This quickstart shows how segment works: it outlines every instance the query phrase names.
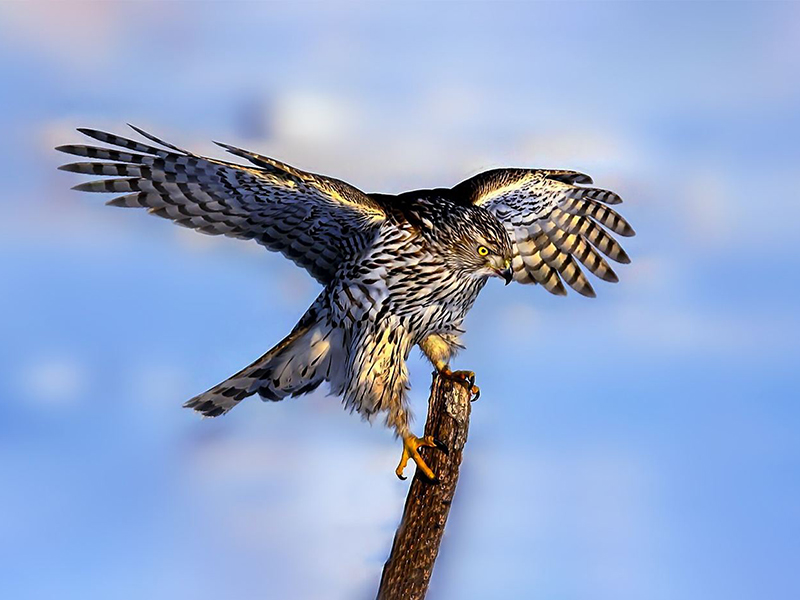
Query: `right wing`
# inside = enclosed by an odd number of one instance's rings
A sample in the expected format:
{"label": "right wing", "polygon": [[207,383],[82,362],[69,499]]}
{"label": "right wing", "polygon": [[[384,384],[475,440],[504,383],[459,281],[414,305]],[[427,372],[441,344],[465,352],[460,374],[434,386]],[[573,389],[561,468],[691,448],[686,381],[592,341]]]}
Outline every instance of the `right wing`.
{"label": "right wing", "polygon": [[196,155],[165,142],[133,126],[137,132],[167,149],[158,148],[101,131],[81,128],[80,132],[99,141],[125,150],[82,145],[58,146],[59,151],[100,161],[80,162],[63,165],[60,170],[116,178],[95,180],[77,185],[74,189],[92,192],[113,192],[125,194],[107,202],[112,206],[145,208],[151,213],[204,233],[254,240],[271,250],[280,252],[307,271],[324,286],[331,280],[343,257],[357,250],[384,219],[385,214],[378,204],[358,189],[342,181],[301,171],[279,161],[220,143],[226,150],[251,162],[254,166],[245,166]]}
{"label": "right wing", "polygon": [[572,171],[533,169],[496,169],[476,175],[453,188],[454,197],[461,202],[482,206],[494,214],[505,226],[512,240],[514,251],[512,263],[515,282],[540,284],[553,294],[565,296],[566,290],[561,279],[583,296],[594,297],[595,293],[588,279],[581,269],[582,265],[600,279],[611,282],[619,280],[601,253],[619,263],[629,263],[630,259],[621,246],[603,227],[620,236],[634,236],[634,231],[624,218],[606,205],[622,203],[618,195],[609,191],[580,185],[593,183],[589,176]]}

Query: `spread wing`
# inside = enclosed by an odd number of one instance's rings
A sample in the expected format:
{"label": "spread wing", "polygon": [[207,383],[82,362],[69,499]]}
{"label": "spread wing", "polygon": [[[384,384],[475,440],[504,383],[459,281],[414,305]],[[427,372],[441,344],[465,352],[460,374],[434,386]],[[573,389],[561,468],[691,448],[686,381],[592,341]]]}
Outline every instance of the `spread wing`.
{"label": "spread wing", "polygon": [[59,146],[57,150],[70,154],[99,160],[63,165],[62,170],[113,178],[95,180],[77,185],[74,189],[92,192],[112,192],[124,194],[109,201],[112,206],[145,208],[150,213],[204,233],[254,240],[271,250],[280,252],[306,270],[323,285],[330,281],[343,256],[358,249],[383,221],[385,214],[377,203],[359,190],[342,181],[305,172],[261,155],[223,144],[218,144],[229,152],[249,161],[254,166],[245,166],[192,154],[133,127],[140,134],[164,148],[153,146],[92,129],[79,129],[80,133],[117,148],[76,145]]}
{"label": "spread wing", "polygon": [[492,213],[506,226],[513,243],[514,254],[512,265],[515,280],[521,283],[539,283],[553,294],[566,295],[562,280],[582,295],[594,297],[595,293],[580,265],[604,281],[617,282],[618,278],[603,256],[620,263],[630,263],[630,258],[609,231],[621,236],[634,236],[634,230],[622,217],[608,206],[622,202],[614,192],[580,185],[593,183],[589,176],[573,171],[552,170],[499,169],[482,173],[461,183],[453,189],[454,196],[465,202],[483,206]]}

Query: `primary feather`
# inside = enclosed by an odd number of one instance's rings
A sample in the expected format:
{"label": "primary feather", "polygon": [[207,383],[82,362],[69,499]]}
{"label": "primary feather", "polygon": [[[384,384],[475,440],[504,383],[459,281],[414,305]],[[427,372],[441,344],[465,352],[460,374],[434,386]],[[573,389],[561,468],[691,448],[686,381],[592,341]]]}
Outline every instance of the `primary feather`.
{"label": "primary feather", "polygon": [[124,194],[107,202],[113,206],[146,208],[151,213],[207,234],[252,239],[272,250],[278,251],[305,269],[322,284],[328,283],[346,254],[361,245],[385,217],[380,207],[361,191],[340,181],[301,171],[231,147],[226,149],[253,162],[257,166],[249,167],[195,155],[138,130],[151,140],[168,148],[164,150],[115,135],[91,129],[79,129],[88,137],[132,152],[82,145],[59,146],[58,150],[74,155],[113,162],[81,162],[64,165],[61,170],[116,178],[91,181],[74,187],[78,190]]}
{"label": "primary feather", "polygon": [[539,283],[553,294],[566,295],[562,280],[579,293],[593,298],[595,292],[581,269],[581,264],[601,279],[615,283],[618,277],[597,250],[619,263],[629,263],[630,259],[618,242],[603,229],[602,224],[619,235],[632,236],[635,232],[620,215],[605,205],[622,203],[620,197],[611,191],[577,185],[593,183],[589,176],[574,171],[554,170],[500,169],[482,173],[459,184],[452,191],[464,201],[484,207],[496,216],[508,230],[514,243],[514,279],[522,283]]}

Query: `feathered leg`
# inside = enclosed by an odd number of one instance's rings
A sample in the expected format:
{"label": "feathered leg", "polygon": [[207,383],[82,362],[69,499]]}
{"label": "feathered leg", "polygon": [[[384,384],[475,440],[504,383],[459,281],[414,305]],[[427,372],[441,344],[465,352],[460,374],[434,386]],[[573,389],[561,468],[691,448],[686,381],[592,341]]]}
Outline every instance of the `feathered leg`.
{"label": "feathered leg", "polygon": [[471,371],[451,371],[449,364],[450,360],[455,354],[462,347],[458,341],[458,336],[445,334],[430,334],[419,343],[421,350],[431,362],[442,377],[461,383],[467,386],[473,396],[473,400],[477,400],[480,396],[480,388],[475,385],[475,373]]}
{"label": "feathered leg", "polygon": [[412,434],[409,427],[409,414],[407,404],[408,375],[405,363],[412,343],[400,324],[390,320],[377,327],[366,323],[355,326],[349,346],[351,350],[346,371],[344,397],[346,405],[357,410],[368,419],[378,412],[385,412],[387,425],[393,427],[403,443],[403,454],[395,472],[400,479],[405,479],[403,471],[409,459],[413,460],[421,472],[430,480],[437,481],[435,475],[419,454],[419,447],[435,447],[446,451],[446,446],[429,436],[420,438]]}

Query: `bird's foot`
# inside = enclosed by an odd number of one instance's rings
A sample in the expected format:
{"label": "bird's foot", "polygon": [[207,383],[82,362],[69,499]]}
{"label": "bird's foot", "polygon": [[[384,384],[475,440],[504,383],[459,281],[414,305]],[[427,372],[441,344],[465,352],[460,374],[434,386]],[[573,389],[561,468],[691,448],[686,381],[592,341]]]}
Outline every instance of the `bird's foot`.
{"label": "bird's foot", "polygon": [[472,401],[478,400],[480,396],[480,388],[475,385],[475,373],[472,371],[458,370],[460,371],[451,371],[449,367],[445,367],[438,372],[441,376],[448,379],[465,385],[473,396]]}
{"label": "bird's foot", "polygon": [[419,454],[418,449],[421,447],[431,447],[436,448],[448,454],[448,450],[445,444],[432,436],[426,436],[421,438],[411,435],[407,435],[403,437],[403,450],[401,459],[395,472],[398,477],[403,481],[407,478],[402,474],[410,457],[426,477],[433,483],[438,483],[438,479]]}

